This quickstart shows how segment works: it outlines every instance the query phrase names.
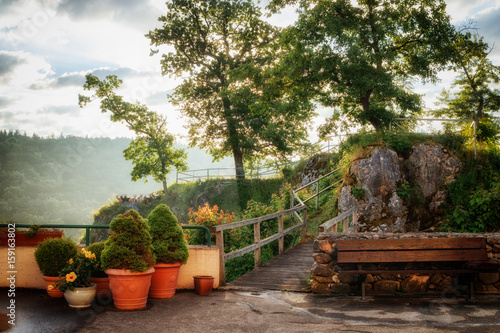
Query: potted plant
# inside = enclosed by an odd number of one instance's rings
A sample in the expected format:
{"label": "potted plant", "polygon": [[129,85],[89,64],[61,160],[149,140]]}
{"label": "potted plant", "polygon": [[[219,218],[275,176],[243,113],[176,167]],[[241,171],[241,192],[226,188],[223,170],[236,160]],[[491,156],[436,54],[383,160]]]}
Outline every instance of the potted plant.
{"label": "potted plant", "polygon": [[111,294],[109,283],[109,278],[102,267],[101,262],[101,255],[105,245],[105,240],[98,242],[90,244],[86,249],[96,255],[96,269],[92,273],[90,280],[90,282],[96,284],[97,292],[97,296],[104,299],[108,298]]}
{"label": "potted plant", "polygon": [[49,290],[57,289],[62,292],[70,307],[77,308],[86,308],[90,306],[96,295],[96,284],[91,283],[90,279],[92,274],[97,268],[96,255],[90,251],[83,249],[74,257],[69,260],[66,266],[59,274],[60,279],[48,287]]}
{"label": "potted plant", "polygon": [[189,256],[188,247],[183,235],[182,229],[177,219],[168,206],[164,204],[160,204],[153,209],[148,216],[148,222],[152,239],[153,254],[156,258],[155,273],[153,274],[149,296],[153,298],[169,298],[174,296],[181,264],[185,264]]}
{"label": "potted plant", "polygon": [[125,213],[117,216],[110,224],[111,233],[110,237],[106,240],[104,248],[101,255],[101,264],[109,278],[110,287],[115,307],[119,309],[126,310],[141,309],[146,307],[148,294],[151,282],[151,276],[154,271],[155,258],[152,252],[151,243],[151,238],[148,225],[138,212],[131,209]]}
{"label": "potted plant", "polygon": [[[48,238],[62,238],[64,233],[62,230],[56,229],[44,229],[37,225],[31,224],[28,230],[24,230],[17,228],[15,234],[16,246],[37,246],[38,243]],[[0,228],[0,246],[6,246],[8,242],[8,234],[6,228]],[[4,223],[4,221],[1,222]]]}
{"label": "potted plant", "polygon": [[[61,238],[48,238],[38,244],[34,254],[36,261],[45,281],[47,287],[54,284],[59,278],[59,274],[64,267],[65,267],[69,260],[77,254],[77,245],[71,239]],[[60,290],[55,289],[53,290],[47,290],[50,297],[63,297],[64,295]]]}

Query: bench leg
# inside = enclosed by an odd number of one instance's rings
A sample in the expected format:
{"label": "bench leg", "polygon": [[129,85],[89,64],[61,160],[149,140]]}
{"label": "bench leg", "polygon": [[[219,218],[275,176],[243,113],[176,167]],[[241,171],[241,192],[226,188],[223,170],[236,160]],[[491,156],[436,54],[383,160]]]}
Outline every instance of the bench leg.
{"label": "bench leg", "polygon": [[365,285],[366,285],[364,281],[363,281],[361,285],[362,292],[362,296],[360,300],[360,301],[364,302],[368,301],[366,299],[366,290]]}
{"label": "bench leg", "polygon": [[470,282],[469,287],[470,298],[468,298],[472,301],[476,300],[475,299],[474,290],[474,280],[473,278]]}

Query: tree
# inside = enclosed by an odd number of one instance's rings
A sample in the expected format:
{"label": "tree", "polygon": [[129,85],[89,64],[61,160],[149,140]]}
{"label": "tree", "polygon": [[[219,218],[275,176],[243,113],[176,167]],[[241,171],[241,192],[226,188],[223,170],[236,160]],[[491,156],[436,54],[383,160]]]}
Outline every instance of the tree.
{"label": "tree", "polygon": [[[449,68],[458,74],[454,81],[450,90],[445,90],[442,92],[439,100],[440,104],[445,104],[445,108],[436,112],[436,116],[449,116],[461,119],[473,119],[478,133],[478,140],[493,138],[498,134],[498,128],[491,120],[491,113],[500,110],[500,91],[491,87],[492,84],[498,84],[500,80],[500,66],[493,65],[488,56],[492,49],[481,37],[468,32],[463,34],[459,33],[456,40],[452,46],[453,63]],[[453,92],[454,89],[459,91]]]}
{"label": "tree", "polygon": [[124,151],[125,160],[131,160],[134,166],[131,174],[133,182],[151,175],[155,181],[162,183],[165,196],[167,196],[167,176],[171,171],[172,166],[179,170],[186,170],[186,153],[181,149],[174,148],[174,136],[166,131],[166,117],[149,110],[146,106],[138,102],[135,104],[124,101],[122,96],[116,95],[114,90],[119,88],[123,81],[114,75],[107,76],[104,81],[91,74],[87,74],[84,89],[90,91],[95,90],[94,95],[90,96],[79,95],[79,106],[83,107],[96,98],[101,100],[100,108],[103,113],[110,112],[112,121],[126,123],[129,129],[135,132],[137,136]]}
{"label": "tree", "polygon": [[167,14],[158,18],[163,26],[150,32],[147,36],[155,46],[166,45],[173,46],[174,51],[161,56],[162,74],[179,77],[189,74],[171,96],[172,103],[180,108],[181,113],[189,118],[188,128],[192,146],[197,145],[208,150],[215,160],[232,155],[234,159],[237,179],[245,179],[244,162],[267,156],[284,156],[293,152],[295,148],[305,141],[307,133],[306,125],[310,117],[310,108],[302,107],[302,100],[290,100],[278,89],[269,72],[277,57],[273,47],[278,31],[262,20],[260,10],[249,0],[174,0],[167,3]]}
{"label": "tree", "polygon": [[299,3],[299,18],[295,25],[288,29],[283,40],[283,47],[288,49],[287,56],[280,61],[293,85],[299,84],[309,90],[310,95],[326,107],[334,107],[334,113],[321,128],[322,135],[326,135],[338,126],[338,120],[343,118],[349,122],[348,127],[354,124],[371,125],[378,131],[383,130],[393,117],[404,117],[419,113],[421,109],[421,97],[411,90],[411,81],[418,77],[424,80],[435,80],[437,72],[447,62],[448,56],[447,47],[454,30],[445,11],[445,5],[442,0],[360,0],[356,1],[344,0],[329,1],[319,0],[271,0],[269,7],[272,13],[289,4]]}

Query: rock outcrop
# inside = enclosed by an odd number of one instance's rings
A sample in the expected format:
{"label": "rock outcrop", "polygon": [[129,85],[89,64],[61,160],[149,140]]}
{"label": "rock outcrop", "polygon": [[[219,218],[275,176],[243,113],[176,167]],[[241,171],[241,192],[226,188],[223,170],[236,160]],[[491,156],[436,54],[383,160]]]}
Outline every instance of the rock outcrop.
{"label": "rock outcrop", "polygon": [[[446,201],[446,194],[445,187],[456,178],[460,170],[460,161],[451,155],[446,148],[440,145],[427,145],[421,144],[413,147],[408,159],[401,158],[394,150],[386,148],[374,148],[366,158],[355,161],[350,166],[349,177],[354,180],[342,188],[338,201],[339,212],[348,211],[352,206],[358,205],[358,231],[399,232],[407,232],[428,229],[442,220],[442,212],[438,209]],[[357,189],[355,197],[353,189]]]}

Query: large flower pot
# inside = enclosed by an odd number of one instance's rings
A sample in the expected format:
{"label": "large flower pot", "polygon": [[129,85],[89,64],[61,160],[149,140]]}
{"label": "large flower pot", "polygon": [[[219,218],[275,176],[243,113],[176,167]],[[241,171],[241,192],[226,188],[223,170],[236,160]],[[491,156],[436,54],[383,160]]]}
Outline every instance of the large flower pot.
{"label": "large flower pot", "polygon": [[43,276],[43,277],[45,281],[46,289],[50,297],[59,298],[60,298],[64,297],[64,293],[58,289],[55,288],[51,290],[48,289],[49,285],[55,285],[55,282],[61,279],[64,279],[61,277],[55,277],[47,276]]}
{"label": "large flower pot", "polygon": [[142,309],[146,307],[149,289],[151,284],[151,277],[155,269],[151,268],[144,272],[131,272],[130,270],[118,269],[109,269],[105,271],[109,278],[109,282],[114,304],[117,309],[128,310]]}
{"label": "large flower pot", "polygon": [[195,291],[198,295],[207,296],[211,293],[213,287],[214,281],[214,276],[193,276],[194,279]]}
{"label": "large flower pot", "polygon": [[70,307],[77,308],[86,308],[90,307],[92,302],[95,298],[97,289],[95,284],[91,285],[93,286],[87,287],[76,287],[73,291],[68,289],[64,292],[64,297],[68,303]]}
{"label": "large flower pot", "polygon": [[155,267],[155,271],[152,277],[150,290],[149,291],[149,297],[154,298],[169,298],[174,297],[176,289],[179,272],[181,265],[180,261],[179,262],[167,264],[163,263],[158,263],[153,267]]}
{"label": "large flower pot", "polygon": [[99,278],[95,277],[90,278],[90,283],[96,284],[97,289],[96,296],[102,299],[106,299],[110,297],[111,296],[111,292],[109,282],[109,277],[103,277]]}

